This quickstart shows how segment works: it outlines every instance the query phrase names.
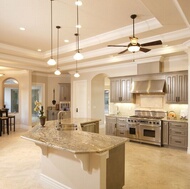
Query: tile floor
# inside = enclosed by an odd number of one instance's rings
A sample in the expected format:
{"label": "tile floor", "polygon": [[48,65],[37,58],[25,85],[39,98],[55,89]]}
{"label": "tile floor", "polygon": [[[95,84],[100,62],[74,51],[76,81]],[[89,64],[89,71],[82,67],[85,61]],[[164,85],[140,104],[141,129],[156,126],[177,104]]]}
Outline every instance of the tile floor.
{"label": "tile floor", "polygon": [[[126,165],[125,180],[126,184],[124,189],[190,189],[190,156],[187,152],[183,150],[166,148],[162,148],[155,146],[136,143],[132,142],[126,142]],[[0,139],[0,189],[47,189],[41,185],[39,177],[40,173],[40,162],[41,150],[34,143],[25,140],[19,137],[27,130],[19,129],[17,128],[16,132],[11,132],[9,136],[3,135]]]}

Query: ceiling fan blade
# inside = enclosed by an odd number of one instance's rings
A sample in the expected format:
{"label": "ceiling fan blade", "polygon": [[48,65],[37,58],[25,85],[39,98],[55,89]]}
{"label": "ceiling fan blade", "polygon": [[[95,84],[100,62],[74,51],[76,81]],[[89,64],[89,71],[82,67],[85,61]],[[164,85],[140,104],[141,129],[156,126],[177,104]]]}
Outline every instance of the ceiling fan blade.
{"label": "ceiling fan blade", "polygon": [[108,45],[108,47],[128,47],[125,45]]}
{"label": "ceiling fan blade", "polygon": [[127,49],[125,50],[120,52],[117,54],[122,54],[126,52],[127,51],[129,50]]}
{"label": "ceiling fan blade", "polygon": [[143,46],[148,46],[161,45],[162,43],[162,41],[160,40],[156,40],[158,41],[154,41],[142,44],[140,45],[142,46],[145,47]]}
{"label": "ceiling fan blade", "polygon": [[141,51],[145,53],[150,51],[151,49],[144,48],[140,47],[140,51]]}

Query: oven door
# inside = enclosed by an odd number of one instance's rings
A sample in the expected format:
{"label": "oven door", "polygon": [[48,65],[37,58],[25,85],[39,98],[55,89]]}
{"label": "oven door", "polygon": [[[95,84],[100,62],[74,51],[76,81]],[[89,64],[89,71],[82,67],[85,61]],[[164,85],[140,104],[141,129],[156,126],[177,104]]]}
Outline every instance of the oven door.
{"label": "oven door", "polygon": [[138,124],[134,124],[128,123],[127,123],[126,127],[127,125],[126,137],[132,139],[138,139]]}
{"label": "oven door", "polygon": [[143,141],[148,141],[150,143],[157,144],[161,145],[161,126],[155,126],[141,125],[140,123],[139,128],[139,139]]}

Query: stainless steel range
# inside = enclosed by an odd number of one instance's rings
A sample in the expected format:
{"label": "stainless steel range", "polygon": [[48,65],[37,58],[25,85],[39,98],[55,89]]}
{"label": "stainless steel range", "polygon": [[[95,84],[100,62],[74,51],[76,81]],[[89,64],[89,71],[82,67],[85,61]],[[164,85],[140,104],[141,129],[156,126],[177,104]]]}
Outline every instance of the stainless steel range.
{"label": "stainless steel range", "polygon": [[136,110],[134,116],[130,116],[127,121],[127,134],[126,134],[129,139],[133,141],[136,141],[140,142],[153,144],[161,146],[162,144],[161,138],[162,132],[162,124],[161,119],[162,119],[166,116],[166,112],[162,111],[150,111],[140,110]]}

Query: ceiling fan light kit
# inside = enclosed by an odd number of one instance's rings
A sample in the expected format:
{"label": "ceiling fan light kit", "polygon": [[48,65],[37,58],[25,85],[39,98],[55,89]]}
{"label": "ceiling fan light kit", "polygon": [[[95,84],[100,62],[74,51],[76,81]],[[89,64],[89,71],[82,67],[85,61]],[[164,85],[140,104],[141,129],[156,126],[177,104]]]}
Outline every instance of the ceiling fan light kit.
{"label": "ceiling fan light kit", "polygon": [[149,52],[151,49],[146,48],[142,48],[148,46],[161,45],[162,43],[162,41],[160,40],[149,42],[142,44],[138,43],[138,39],[139,38],[135,37],[135,26],[134,28],[135,24],[134,21],[137,16],[136,14],[132,14],[131,17],[131,18],[133,21],[133,37],[129,37],[130,41],[131,42],[127,45],[108,45],[108,47],[124,47],[128,48],[124,50],[118,53],[118,54],[122,54],[128,51],[134,53],[140,51],[144,52],[145,53]]}

